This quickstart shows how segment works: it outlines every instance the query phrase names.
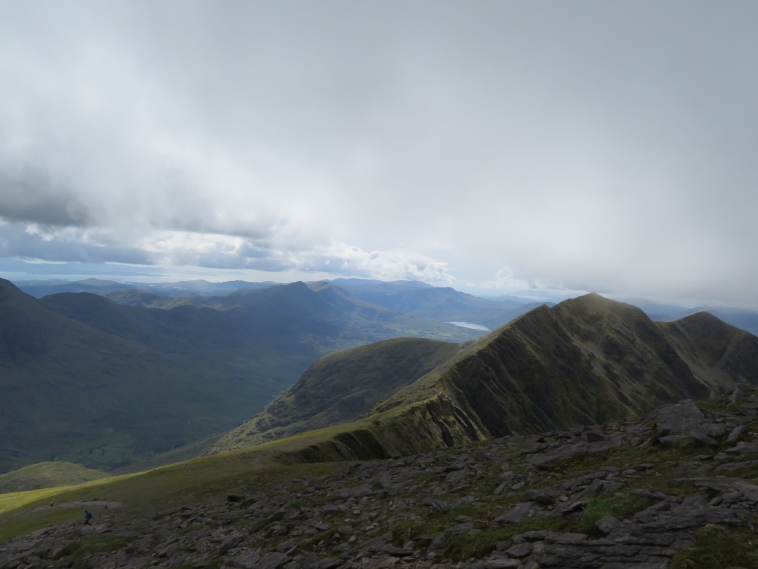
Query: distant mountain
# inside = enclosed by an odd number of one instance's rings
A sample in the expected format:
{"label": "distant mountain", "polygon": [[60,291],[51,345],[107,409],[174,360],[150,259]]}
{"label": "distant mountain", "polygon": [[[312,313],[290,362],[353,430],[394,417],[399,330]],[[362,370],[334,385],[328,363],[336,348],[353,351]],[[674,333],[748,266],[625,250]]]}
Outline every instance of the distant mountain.
{"label": "distant mountain", "polygon": [[214,308],[185,303],[166,310],[120,305],[102,296],[86,293],[55,294],[36,300],[7,281],[0,280],[0,433],[0,472],[55,457],[97,468],[113,468],[197,441],[214,433],[222,433],[248,419],[283,390],[290,386],[315,359],[331,352],[397,336],[428,336],[460,341],[476,337],[468,331],[440,323],[429,323],[354,299],[334,285],[307,286],[302,283],[275,286],[226,297],[188,297],[199,304],[216,304]]}
{"label": "distant mountain", "polygon": [[101,294],[109,291],[135,288],[131,285],[112,281],[97,279],[87,279],[82,281],[70,282],[55,281],[51,282],[45,281],[31,281],[26,283],[20,284],[18,288],[24,292],[36,298],[40,298],[49,295],[70,292],[89,292],[97,294]]}
{"label": "distant mountain", "polygon": [[105,294],[111,291],[132,290],[137,289],[166,296],[217,295],[223,295],[241,289],[251,289],[266,288],[278,284],[273,282],[251,282],[238,280],[214,283],[203,280],[183,281],[164,283],[124,283],[108,280],[92,278],[78,281],[45,280],[27,281],[18,284],[18,288],[39,299],[44,296],[66,292],[90,292],[98,294]]}
{"label": "distant mountain", "polygon": [[537,308],[462,349],[437,368],[375,406],[369,414],[352,424],[324,431],[313,446],[303,451],[310,461],[321,453],[334,459],[335,453],[343,458],[399,456],[466,442],[507,435],[530,433],[641,416],[659,404],[705,396],[713,386],[729,386],[741,381],[758,384],[758,338],[702,313],[674,323],[654,323],[638,308],[592,294],[563,302],[552,308]]}
{"label": "distant mountain", "polygon": [[706,312],[733,326],[743,329],[758,335],[758,313],[750,310],[737,308],[700,306],[692,309],[675,309],[668,311],[657,311],[650,316],[655,320],[665,322],[671,322],[699,312]]}
{"label": "distant mountain", "polygon": [[506,303],[473,296],[448,287],[436,287],[412,281],[401,281],[387,282],[356,279],[338,279],[333,282],[349,291],[352,295],[374,304],[399,312],[421,318],[446,322],[467,322],[484,326],[490,330],[499,327],[524,313],[541,304],[526,300],[519,304],[514,301]]}
{"label": "distant mountain", "polygon": [[[223,314],[210,310],[166,311],[166,323],[135,315],[107,299],[85,293],[48,296],[45,305],[26,295],[6,281],[0,281],[0,433],[0,472],[56,457],[100,468],[126,464],[136,457],[169,450],[216,432],[226,430],[250,416],[250,409],[263,407],[274,395],[292,382],[319,353],[302,346],[297,337],[289,339],[298,349],[287,350],[288,343],[256,342],[255,335],[234,339],[235,321],[218,319]],[[184,319],[188,329],[176,339],[170,325]],[[157,328],[169,326],[164,334]]]}
{"label": "distant mountain", "polygon": [[237,280],[214,283],[199,279],[198,280],[173,282],[167,283],[131,283],[137,287],[149,291],[171,296],[202,295],[223,295],[241,289],[252,289],[267,288],[279,284],[271,281],[259,282],[253,282]]}
{"label": "distant mountain", "polygon": [[331,354],[314,362],[297,382],[251,420],[227,434],[219,444],[232,448],[241,445],[256,444],[327,426],[355,420],[378,403],[430,371],[454,355],[459,350],[459,344],[412,338],[397,338]]}

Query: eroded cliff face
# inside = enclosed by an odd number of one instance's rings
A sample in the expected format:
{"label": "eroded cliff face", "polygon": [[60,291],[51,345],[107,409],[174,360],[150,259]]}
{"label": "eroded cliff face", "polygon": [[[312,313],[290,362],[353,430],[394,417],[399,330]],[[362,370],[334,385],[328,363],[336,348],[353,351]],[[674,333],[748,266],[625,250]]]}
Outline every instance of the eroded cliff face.
{"label": "eroded cliff face", "polygon": [[481,440],[486,438],[463,410],[458,407],[448,397],[441,395],[416,404],[401,408],[395,412],[362,420],[346,426],[341,432],[333,433],[325,440],[320,440],[299,451],[287,454],[286,461],[303,462],[318,462],[322,461],[383,459],[421,453],[437,448],[445,448]]}

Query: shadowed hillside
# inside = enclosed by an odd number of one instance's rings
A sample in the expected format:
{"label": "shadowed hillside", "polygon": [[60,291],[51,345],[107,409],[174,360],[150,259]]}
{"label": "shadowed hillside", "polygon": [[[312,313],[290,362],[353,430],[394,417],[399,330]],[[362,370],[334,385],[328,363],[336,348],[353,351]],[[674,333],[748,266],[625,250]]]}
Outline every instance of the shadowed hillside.
{"label": "shadowed hillside", "polygon": [[286,437],[306,431],[355,420],[378,403],[414,381],[454,355],[460,345],[422,339],[398,338],[332,354],[315,361],[297,382],[250,421],[224,436],[220,444],[229,449]]}
{"label": "shadowed hillside", "polygon": [[217,308],[183,303],[165,310],[120,305],[104,297],[87,293],[62,293],[35,300],[6,281],[0,281],[0,446],[0,472],[56,457],[96,468],[119,468],[138,460],[154,460],[155,453],[167,453],[241,424],[294,382],[314,359],[332,352],[396,336],[435,335],[461,340],[472,337],[467,331],[439,323],[428,323],[353,299],[345,291],[329,285],[310,288],[302,283],[276,286],[225,297],[192,297],[193,302],[221,304]]}

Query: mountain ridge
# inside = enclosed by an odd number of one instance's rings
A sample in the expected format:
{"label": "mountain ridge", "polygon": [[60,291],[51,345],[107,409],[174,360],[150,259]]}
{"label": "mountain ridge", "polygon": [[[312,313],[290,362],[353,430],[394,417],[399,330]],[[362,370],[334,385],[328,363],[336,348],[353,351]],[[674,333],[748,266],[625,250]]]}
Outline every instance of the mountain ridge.
{"label": "mountain ridge", "polygon": [[[528,433],[641,416],[655,406],[687,398],[703,398],[712,389],[755,376],[736,373],[758,367],[753,357],[758,348],[758,338],[723,323],[701,330],[689,323],[674,325],[653,322],[637,307],[589,294],[551,307],[540,306],[459,350],[450,360],[378,404],[355,423],[314,432],[314,445],[302,452],[302,460],[317,460],[321,453],[332,458],[385,458],[496,437]],[[718,360],[700,354],[697,346],[706,342],[715,343],[727,355],[726,347],[737,338],[740,349],[732,359]],[[213,450],[245,446],[243,438],[238,438],[233,445],[223,446],[231,440],[227,435]],[[706,331],[715,336],[708,341]]]}

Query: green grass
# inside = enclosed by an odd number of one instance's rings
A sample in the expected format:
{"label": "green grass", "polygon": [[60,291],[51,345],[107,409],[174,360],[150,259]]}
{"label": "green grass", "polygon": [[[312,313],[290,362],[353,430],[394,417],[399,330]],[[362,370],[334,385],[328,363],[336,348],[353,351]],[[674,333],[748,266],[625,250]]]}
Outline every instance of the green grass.
{"label": "green grass", "polygon": [[528,531],[541,530],[564,532],[575,532],[580,530],[577,522],[550,515],[544,515],[530,518],[518,524],[510,524],[501,528],[488,527],[475,535],[470,535],[466,533],[457,534],[452,537],[443,550],[443,557],[456,561],[463,561],[471,557],[484,557],[494,550],[498,542],[508,540],[514,536]]}
{"label": "green grass", "polygon": [[0,543],[16,536],[30,532],[42,528],[83,517],[83,508],[77,507],[69,508],[57,508],[34,510],[26,512],[21,516],[0,516]]}
{"label": "green grass", "polygon": [[[143,472],[98,480],[78,486],[54,488],[0,495],[0,541],[65,520],[81,516],[84,508],[89,508],[97,518],[98,509],[82,503],[94,500],[123,503],[119,511],[131,516],[140,517],[187,502],[200,502],[214,498],[223,499],[231,493],[244,495],[247,490],[262,487],[278,489],[291,493],[291,485],[298,485],[303,477],[320,478],[344,467],[346,463],[325,463],[286,465],[275,462],[276,452],[261,450],[231,451]],[[69,511],[66,504],[73,504],[69,513],[61,513]],[[52,500],[56,508],[48,507]]]}
{"label": "green grass", "polygon": [[746,529],[730,530],[714,525],[707,525],[696,533],[696,547],[676,553],[669,569],[750,569],[758,567],[758,538],[753,530]]}
{"label": "green grass", "polygon": [[72,556],[69,567],[76,569],[83,569],[89,566],[87,557],[97,553],[105,553],[119,549],[129,543],[130,539],[121,536],[110,534],[97,534],[83,537],[79,539],[69,548]]}
{"label": "green grass", "polygon": [[596,522],[605,516],[611,515],[621,520],[625,518],[629,517],[651,505],[654,502],[645,498],[623,493],[622,495],[605,498],[595,498],[589,501],[583,512],[580,524],[583,532],[595,537],[600,537],[603,533],[595,526]]}
{"label": "green grass", "polygon": [[12,472],[0,475],[0,494],[50,487],[74,485],[106,477],[106,473],[97,470],[89,469],[77,464],[62,462],[45,462],[28,466]]}

